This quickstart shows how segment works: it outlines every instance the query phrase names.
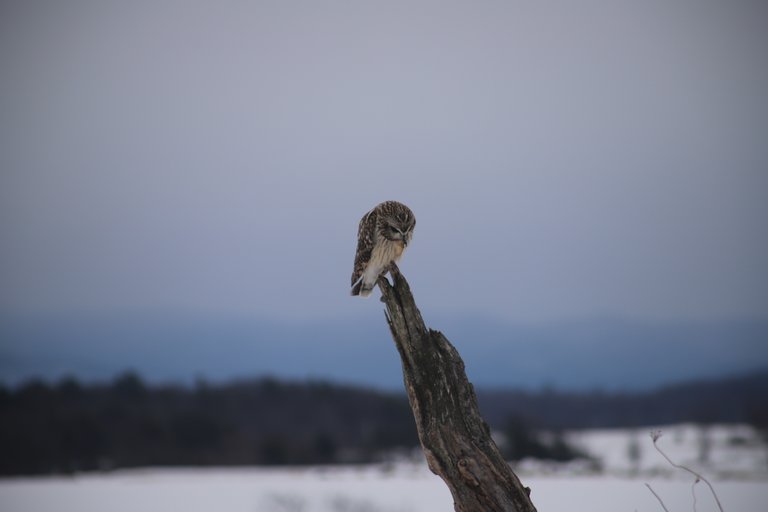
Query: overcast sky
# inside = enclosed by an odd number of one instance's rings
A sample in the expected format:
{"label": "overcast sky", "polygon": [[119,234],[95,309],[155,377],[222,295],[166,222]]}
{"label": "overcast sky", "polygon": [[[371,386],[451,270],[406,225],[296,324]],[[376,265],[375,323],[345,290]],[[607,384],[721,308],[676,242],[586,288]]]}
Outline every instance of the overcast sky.
{"label": "overcast sky", "polygon": [[401,266],[426,313],[466,312],[520,322],[611,316],[644,319],[768,318],[768,2],[652,1],[644,2],[586,1],[374,2],[4,1],[0,8],[0,306],[3,313],[169,311],[294,319],[354,316],[382,307],[377,300],[348,297],[357,225],[362,214],[382,200],[397,199],[409,205],[418,217],[415,235]]}

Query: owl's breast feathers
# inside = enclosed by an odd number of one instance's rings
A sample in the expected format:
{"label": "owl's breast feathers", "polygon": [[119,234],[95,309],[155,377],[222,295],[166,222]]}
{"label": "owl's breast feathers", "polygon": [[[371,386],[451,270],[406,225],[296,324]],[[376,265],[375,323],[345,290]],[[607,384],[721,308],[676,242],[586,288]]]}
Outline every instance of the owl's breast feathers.
{"label": "owl's breast feathers", "polygon": [[393,249],[392,247],[394,257],[393,260],[394,261],[398,260],[402,255],[406,246],[402,240],[391,241],[393,245]]}
{"label": "owl's breast feathers", "polygon": [[364,263],[359,285],[353,282],[353,289],[352,293],[364,296],[368,296],[374,287],[379,276],[387,271],[390,265],[398,260],[402,254],[404,249],[404,245],[402,241],[392,241],[385,239],[379,239],[375,244],[370,254],[370,258]]}

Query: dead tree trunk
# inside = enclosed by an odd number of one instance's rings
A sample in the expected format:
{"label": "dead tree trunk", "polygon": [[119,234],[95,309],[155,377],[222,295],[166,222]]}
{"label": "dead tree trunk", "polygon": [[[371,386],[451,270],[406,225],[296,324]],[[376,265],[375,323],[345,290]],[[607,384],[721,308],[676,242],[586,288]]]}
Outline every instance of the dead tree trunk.
{"label": "dead tree trunk", "polygon": [[529,497],[530,489],[524,487],[501,455],[491,437],[489,428],[480,415],[473,386],[468,381],[461,356],[442,333],[426,328],[407,282],[397,268],[392,266],[393,286],[382,276],[378,281],[386,308],[386,317],[402,360],[405,386],[416,422],[419,438],[430,469],[444,480],[453,495],[455,512],[537,512]]}

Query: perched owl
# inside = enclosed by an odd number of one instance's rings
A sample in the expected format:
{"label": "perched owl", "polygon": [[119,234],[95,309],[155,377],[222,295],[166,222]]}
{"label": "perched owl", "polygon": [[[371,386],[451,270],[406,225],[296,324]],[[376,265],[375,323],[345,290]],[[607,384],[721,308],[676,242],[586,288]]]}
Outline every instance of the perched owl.
{"label": "perched owl", "polygon": [[415,225],[415,218],[411,210],[403,204],[395,201],[388,201],[381,203],[364,215],[360,222],[358,232],[358,242],[351,282],[352,287],[351,291],[352,295],[368,296],[374,287],[379,276],[388,270],[389,266],[400,258],[406,246],[410,243]]}

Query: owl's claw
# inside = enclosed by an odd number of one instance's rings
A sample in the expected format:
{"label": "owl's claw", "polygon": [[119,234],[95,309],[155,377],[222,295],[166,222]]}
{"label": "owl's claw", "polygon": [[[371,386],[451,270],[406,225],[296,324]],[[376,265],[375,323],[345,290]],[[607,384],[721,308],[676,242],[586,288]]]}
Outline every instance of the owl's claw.
{"label": "owl's claw", "polygon": [[[399,274],[399,269],[395,262],[392,262],[380,273],[378,279],[377,283],[381,289],[382,284],[379,280],[385,280],[387,285],[390,286],[394,284],[395,274]],[[390,280],[387,279],[386,274],[390,272],[392,284],[390,284]],[[382,302],[386,302],[383,293],[379,300]]]}
{"label": "owl's claw", "polygon": [[383,269],[379,275],[379,278],[384,277],[385,277],[387,273],[393,274],[399,272],[399,268],[397,267],[396,263],[393,262]]}

